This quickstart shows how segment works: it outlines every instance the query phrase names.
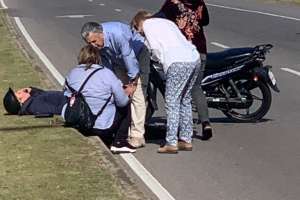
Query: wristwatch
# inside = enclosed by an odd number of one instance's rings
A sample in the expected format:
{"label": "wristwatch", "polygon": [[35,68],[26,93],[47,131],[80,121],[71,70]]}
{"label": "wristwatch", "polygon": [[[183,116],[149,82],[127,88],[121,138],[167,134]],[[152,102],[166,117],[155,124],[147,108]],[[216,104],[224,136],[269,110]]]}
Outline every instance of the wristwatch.
{"label": "wristwatch", "polygon": [[138,81],[139,75],[137,75],[133,78],[132,78],[129,80],[129,84],[132,84],[136,86]]}

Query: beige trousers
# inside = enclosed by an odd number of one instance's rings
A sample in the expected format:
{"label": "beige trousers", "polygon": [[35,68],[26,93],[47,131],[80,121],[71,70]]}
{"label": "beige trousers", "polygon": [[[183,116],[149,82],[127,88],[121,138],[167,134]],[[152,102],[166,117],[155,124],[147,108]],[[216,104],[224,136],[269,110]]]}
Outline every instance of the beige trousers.
{"label": "beige trousers", "polygon": [[[149,79],[150,67],[150,55],[148,49],[145,47],[143,47],[137,59],[139,63],[140,69],[140,77],[138,80],[138,82],[136,90],[133,95],[131,105],[131,118],[132,116],[131,124],[129,132],[129,137],[136,137],[140,138],[144,137],[145,131],[145,124],[146,108],[147,88]],[[116,66],[114,70],[118,78],[123,82],[128,82],[127,72],[126,71],[124,66]]]}

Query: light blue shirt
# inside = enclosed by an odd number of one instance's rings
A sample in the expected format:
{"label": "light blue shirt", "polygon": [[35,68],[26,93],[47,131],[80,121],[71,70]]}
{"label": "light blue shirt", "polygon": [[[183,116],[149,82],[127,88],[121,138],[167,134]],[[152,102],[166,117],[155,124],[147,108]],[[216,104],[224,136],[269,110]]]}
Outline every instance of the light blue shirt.
{"label": "light blue shirt", "polygon": [[[81,92],[85,98],[91,110],[94,114],[98,113],[112,93],[112,97],[110,101],[107,105],[102,113],[96,120],[94,128],[101,129],[105,129],[110,128],[113,122],[116,110],[116,106],[121,107],[126,106],[129,102],[129,98],[125,93],[121,82],[115,75],[111,70],[102,66],[98,65],[93,65],[90,69],[86,70],[84,65],[78,65],[69,72],[66,79],[71,87],[78,91],[83,82],[92,71],[99,67],[103,68],[92,75],[86,84]],[[70,97],[72,93],[71,93],[70,89],[65,86],[64,95]],[[62,116],[64,116],[65,109],[66,105],[65,105],[62,112]]]}
{"label": "light blue shirt", "polygon": [[144,44],[144,38],[140,34],[135,31],[131,29],[129,25],[121,22],[106,22],[101,24],[103,28],[104,38],[104,49],[109,49],[110,58],[113,64],[117,64],[121,66],[125,66],[127,71],[128,77],[131,79],[135,77],[140,71],[138,62],[137,57],[139,55],[140,51]]}

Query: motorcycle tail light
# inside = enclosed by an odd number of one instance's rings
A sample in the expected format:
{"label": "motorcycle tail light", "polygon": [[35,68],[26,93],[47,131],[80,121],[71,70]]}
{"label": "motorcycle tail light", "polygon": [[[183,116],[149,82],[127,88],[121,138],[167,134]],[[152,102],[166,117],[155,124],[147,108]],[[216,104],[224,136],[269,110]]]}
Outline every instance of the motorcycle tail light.
{"label": "motorcycle tail light", "polygon": [[253,79],[256,83],[257,82],[259,78],[257,77],[259,76],[254,76]]}

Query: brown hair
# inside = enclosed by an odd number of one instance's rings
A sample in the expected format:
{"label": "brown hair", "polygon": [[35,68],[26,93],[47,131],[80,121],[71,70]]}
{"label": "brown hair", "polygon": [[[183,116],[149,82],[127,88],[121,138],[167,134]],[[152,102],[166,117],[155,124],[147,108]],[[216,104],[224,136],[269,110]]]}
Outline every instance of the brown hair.
{"label": "brown hair", "polygon": [[94,64],[99,64],[101,63],[101,59],[99,49],[89,44],[81,48],[78,58],[78,63],[79,65],[84,64],[86,65],[86,69],[88,69]]}
{"label": "brown hair", "polygon": [[136,15],[132,18],[130,25],[131,25],[131,28],[133,28],[137,30],[140,22],[150,18],[152,17],[152,14],[149,12],[145,10],[141,10],[139,11],[138,11]]}

